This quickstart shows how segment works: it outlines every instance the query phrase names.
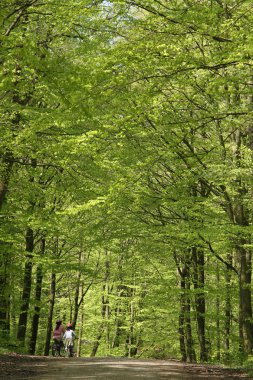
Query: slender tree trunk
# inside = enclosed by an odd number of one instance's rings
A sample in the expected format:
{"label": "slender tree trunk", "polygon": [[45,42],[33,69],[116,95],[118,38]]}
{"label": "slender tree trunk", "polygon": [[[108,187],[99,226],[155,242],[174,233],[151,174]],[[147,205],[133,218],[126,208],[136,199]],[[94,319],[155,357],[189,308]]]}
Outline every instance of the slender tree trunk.
{"label": "slender tree trunk", "polygon": [[[0,240],[0,339],[2,343],[7,342],[9,338],[10,328],[10,288],[10,278],[9,267],[10,263],[9,246],[5,242]],[[1,170],[0,185],[0,213],[3,206],[6,198],[6,194],[8,189],[8,185],[12,169],[13,163],[13,159],[12,154],[8,153],[2,157],[0,166]]]}
{"label": "slender tree trunk", "polygon": [[[235,248],[237,260],[239,291],[239,340],[240,338],[239,348],[242,354],[251,354],[253,350],[253,335],[252,312],[251,280],[252,274],[252,256],[250,248],[245,248],[245,245],[250,243],[250,238],[239,237],[233,238],[233,243]],[[236,225],[242,227],[250,225],[244,209],[243,194],[244,191],[240,179],[238,179],[238,186],[239,186],[237,203],[233,206],[231,201],[226,191],[224,189],[224,194],[227,205],[227,213],[231,222]],[[229,318],[229,311],[227,311],[227,318]],[[230,309],[230,304],[226,306]],[[227,346],[229,346],[229,342],[227,340]],[[238,146],[240,145],[237,141]],[[237,156],[239,156],[238,152]],[[229,330],[227,332],[228,335]]]}
{"label": "slender tree trunk", "polygon": [[[221,340],[220,321],[221,305],[220,294],[218,293],[216,297],[216,352],[216,357],[218,361],[220,361],[221,355]],[[218,290],[220,287],[220,269],[219,264],[217,261],[216,268],[216,276]]]}
{"label": "slender tree trunk", "polygon": [[120,315],[121,310],[119,305],[118,304],[115,310],[115,331],[111,346],[112,348],[113,349],[117,347],[119,347],[120,343],[120,339],[121,325]]}
{"label": "slender tree trunk", "polygon": [[[78,335],[78,339],[77,352],[77,357],[80,357],[81,355],[81,342],[83,333],[84,317],[84,307],[82,302],[81,307],[81,312],[80,323]],[[83,285],[81,285],[81,293],[83,293]]]}
{"label": "slender tree trunk", "polygon": [[[10,325],[10,285],[10,273],[8,268],[10,264],[9,245],[4,242],[0,240],[0,339],[3,343],[9,341]],[[11,153],[7,152],[2,158],[0,164],[0,213],[2,209],[5,202],[9,181],[11,175],[13,164],[13,158]],[[4,216],[2,220],[4,220]]]}
{"label": "slender tree trunk", "polygon": [[4,202],[7,190],[7,182],[5,178],[0,181],[0,211],[2,207]]}
{"label": "slender tree trunk", "polygon": [[110,318],[110,313],[109,296],[110,291],[109,287],[109,283],[107,281],[106,286],[106,300],[105,311],[106,329],[106,340],[107,348],[110,352],[110,345],[111,347],[110,340],[110,326],[109,322]]}
{"label": "slender tree trunk", "polygon": [[[141,322],[142,318],[140,318],[138,314],[138,310],[141,310],[143,307],[143,301],[145,297],[146,293],[146,291],[145,290],[140,293],[140,297],[138,297],[138,302],[134,297],[136,296],[136,292],[135,288],[131,288],[130,287],[129,292],[131,298],[130,307],[129,312],[130,310],[130,324],[128,336],[128,357],[133,357],[137,355],[139,349],[140,349],[143,342],[142,338],[142,334],[141,330],[138,326],[138,322]],[[135,280],[134,278],[133,285],[135,285]],[[135,278],[135,273],[134,276]]]}
{"label": "slender tree trunk", "polygon": [[186,285],[185,300],[185,325],[186,339],[186,343],[187,361],[190,362],[196,362],[196,354],[194,348],[192,333],[191,320],[190,313],[191,309],[190,290],[190,286],[189,271],[187,267]]}
{"label": "slender tree trunk", "polygon": [[[252,254],[250,248],[245,248],[245,245],[251,243],[250,237],[240,234],[235,241],[235,243],[237,254],[238,268],[239,290],[239,332],[241,340],[242,354],[252,354],[253,350],[253,335],[252,312],[251,282],[252,272]],[[237,180],[237,196],[235,200],[234,211],[234,220],[235,224],[241,227],[245,227],[249,225],[249,210],[246,206],[244,199],[247,192],[242,176],[238,176]],[[236,148],[234,155],[235,162],[238,169],[241,169],[242,152],[241,154],[243,140],[246,138],[246,142],[253,153],[252,136],[252,130],[248,129],[247,133],[240,131],[238,128],[233,135]]]}
{"label": "slender tree trunk", "polygon": [[[122,317],[121,298],[123,294],[126,289],[126,288],[123,284],[122,286],[123,280],[123,269],[122,264],[123,258],[123,254],[118,256],[118,271],[120,284],[118,285],[117,286],[117,291],[118,301],[114,311],[115,319],[114,334],[111,345],[112,349],[119,347],[120,343],[120,340],[122,332]],[[123,253],[124,251],[124,246],[122,249]]]}
{"label": "slender tree trunk", "polygon": [[[135,304],[133,300],[130,303],[130,326],[128,334],[128,357],[132,357],[136,355],[137,351],[136,339],[135,338],[134,332],[135,316]],[[134,296],[134,292],[132,290],[132,296]]]}
{"label": "slender tree trunk", "polygon": [[[26,335],[27,325],[28,313],[30,301],[31,288],[32,284],[32,269],[33,265],[32,260],[32,255],[34,248],[34,233],[32,229],[28,226],[26,233],[26,253],[27,251],[26,259],[24,277],[22,300],[20,313],[19,320],[17,337],[21,344],[24,344]],[[32,158],[31,161],[31,166],[35,169],[37,165],[36,159]],[[30,201],[30,207],[32,211],[35,205],[34,201]],[[33,183],[34,181],[34,176],[30,176],[30,182]]]}
{"label": "slender tree trunk", "polygon": [[[103,293],[102,298],[102,305],[101,312],[102,320],[98,329],[98,332],[97,337],[93,346],[92,351],[90,356],[93,357],[95,357],[100,344],[100,341],[103,335],[105,327],[105,319],[107,307],[107,299]],[[105,292],[105,284],[103,287],[103,292]]]}
{"label": "slender tree trunk", "polygon": [[187,360],[186,347],[185,339],[186,341],[185,332],[185,278],[183,275],[183,271],[180,271],[181,277],[180,286],[181,290],[180,299],[180,303],[179,322],[178,332],[179,334],[179,340],[181,356],[181,360],[184,362],[188,361]]}
{"label": "slender tree trunk", "polygon": [[[102,289],[102,299],[101,297],[102,303],[101,312],[102,320],[98,329],[98,332],[97,337],[93,346],[92,351],[90,356],[92,357],[96,356],[97,351],[99,347],[100,341],[103,335],[105,327],[105,321],[106,315],[108,318],[109,308],[108,289],[108,285],[110,274],[110,264],[109,259],[106,258],[105,265],[105,276],[104,283]],[[105,251],[106,257],[107,255],[107,251]]]}
{"label": "slender tree trunk", "polygon": [[[79,299],[80,287],[81,275],[81,271],[79,270],[77,274],[77,278],[75,290],[74,303],[74,311],[72,321],[73,328],[75,329],[76,324],[78,316],[79,306],[80,308]],[[82,252],[80,250],[79,255],[79,267],[81,264]]]}
{"label": "slender tree trunk", "polygon": [[[27,326],[28,312],[30,302],[30,298],[32,278],[32,255],[28,254],[26,259],[24,276],[23,287],[22,300],[19,319],[18,328],[18,332],[17,336],[18,340],[24,344],[26,333]],[[34,248],[34,243],[33,230],[30,228],[28,228],[26,234],[26,252],[32,253]]]}
{"label": "slender tree trunk", "polygon": [[100,341],[103,335],[104,329],[104,324],[102,323],[99,327],[99,328],[98,332],[97,337],[93,346],[92,351],[90,356],[93,357],[95,357],[100,344]]}
{"label": "slender tree trunk", "polygon": [[[42,282],[43,278],[42,265],[38,263],[36,274],[35,300],[36,304],[35,305],[31,331],[30,347],[29,348],[30,354],[34,354],[36,349],[36,345],[38,332],[40,313],[41,305],[40,307],[42,288]],[[41,256],[44,256],[45,248],[45,240],[43,237],[41,240]]]}
{"label": "slender tree trunk", "polygon": [[207,362],[208,358],[206,346],[205,327],[205,297],[204,288],[205,284],[204,267],[204,254],[202,250],[197,250],[194,246],[192,249],[193,273],[193,281],[195,292],[195,303],[197,323],[198,336],[200,348],[200,362]]}
{"label": "slender tree trunk", "polygon": [[49,306],[48,318],[47,323],[47,327],[46,338],[44,354],[45,356],[49,355],[50,348],[51,342],[52,331],[53,321],[53,314],[55,301],[56,285],[56,276],[54,272],[53,272],[51,276],[51,284]]}
{"label": "slender tree trunk", "polygon": [[1,210],[3,205],[5,201],[6,195],[8,189],[8,185],[11,174],[13,163],[13,158],[11,154],[12,153],[7,153],[3,158],[1,164],[0,164],[2,171],[1,169],[0,186],[0,212]]}
{"label": "slender tree trunk", "polygon": [[[227,267],[226,269],[225,276],[226,284],[225,289],[226,293],[225,304],[225,311],[224,332],[224,344],[225,354],[226,360],[229,360],[230,352],[230,335],[231,321],[232,315],[231,294],[231,272]],[[227,262],[231,264],[232,266],[232,255],[229,254],[227,257]]]}
{"label": "slender tree trunk", "polygon": [[251,285],[251,274],[252,270],[251,265],[251,253],[245,249],[241,246],[238,250],[239,258],[240,256],[239,277],[239,289],[240,305],[239,320],[243,341],[243,351],[247,354],[251,354],[253,349],[253,336],[252,313],[252,308]]}
{"label": "slender tree trunk", "polygon": [[196,362],[196,356],[195,351],[193,345],[191,322],[190,312],[191,308],[190,293],[190,278],[189,263],[189,259],[185,258],[182,259],[184,268],[180,269],[179,262],[178,258],[175,256],[176,262],[180,276],[180,283],[181,291],[180,302],[179,325],[179,339],[181,355],[181,361]]}
{"label": "slender tree trunk", "polygon": [[[252,310],[252,297],[251,293],[252,271],[252,252],[250,248],[244,248],[245,244],[251,243],[250,239],[240,238],[237,247],[237,254],[239,270],[238,269],[239,285],[239,333],[241,340],[241,348],[244,354],[252,354],[253,350],[253,333]],[[249,223],[247,214],[249,210],[245,210],[245,207],[243,201],[245,190],[240,180],[238,194],[239,201],[235,210],[235,219],[237,224],[241,226],[248,226]],[[238,162],[238,166],[240,167],[241,151],[240,153],[242,136],[240,131],[236,137],[237,151],[236,157]],[[251,126],[247,131],[248,145],[251,151],[251,156],[253,159],[253,129]],[[250,103],[250,107],[252,108],[253,101],[251,96]],[[253,192],[251,188],[251,195]],[[250,209],[252,215],[252,208],[251,210]]]}
{"label": "slender tree trunk", "polygon": [[0,241],[0,299],[0,340],[2,343],[2,345],[9,340],[10,326],[10,278],[9,267],[10,263],[9,252],[9,247],[5,243]]}

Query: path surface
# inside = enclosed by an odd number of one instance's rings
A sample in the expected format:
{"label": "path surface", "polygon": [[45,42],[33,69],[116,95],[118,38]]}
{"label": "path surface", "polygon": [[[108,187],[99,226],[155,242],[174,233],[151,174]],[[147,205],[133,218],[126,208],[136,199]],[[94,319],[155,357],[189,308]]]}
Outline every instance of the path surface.
{"label": "path surface", "polygon": [[[31,370],[30,374],[24,373],[18,376],[8,376],[8,379],[51,380],[75,380],[79,379],[96,380],[166,380],[168,379],[173,380],[187,379],[189,380],[218,379],[227,379],[227,380],[247,378],[245,375],[233,372],[231,370],[213,366],[189,365],[175,361],[151,360],[119,359],[87,358],[61,358],[50,360],[42,360],[38,362],[31,362]],[[26,367],[30,365],[26,362]]]}

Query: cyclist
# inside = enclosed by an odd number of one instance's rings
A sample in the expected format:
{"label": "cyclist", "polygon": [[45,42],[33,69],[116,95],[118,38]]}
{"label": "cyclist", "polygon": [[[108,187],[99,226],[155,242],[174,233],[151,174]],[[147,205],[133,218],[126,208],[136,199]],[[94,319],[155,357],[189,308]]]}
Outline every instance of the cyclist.
{"label": "cyclist", "polygon": [[76,336],[75,331],[74,333],[73,327],[71,323],[68,323],[67,326],[66,330],[63,336],[63,338],[66,352],[68,350],[68,346],[70,349],[70,355],[72,356],[74,352],[74,340]]}
{"label": "cyclist", "polygon": [[53,332],[53,338],[54,342],[59,349],[59,355],[60,353],[60,348],[64,346],[63,343],[63,336],[65,332],[65,330],[60,319],[59,318],[56,322],[56,325]]}

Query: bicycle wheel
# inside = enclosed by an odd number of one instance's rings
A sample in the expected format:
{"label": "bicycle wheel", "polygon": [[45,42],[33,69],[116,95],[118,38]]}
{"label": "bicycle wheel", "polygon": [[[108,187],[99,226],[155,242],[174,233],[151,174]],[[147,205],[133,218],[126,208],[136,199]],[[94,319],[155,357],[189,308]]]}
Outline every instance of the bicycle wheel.
{"label": "bicycle wheel", "polygon": [[52,355],[55,357],[60,356],[60,345],[56,343],[54,343],[52,347]]}
{"label": "bicycle wheel", "polygon": [[57,356],[57,350],[55,346],[55,344],[53,344],[52,349],[52,356],[55,356],[53,357]]}
{"label": "bicycle wheel", "polygon": [[68,357],[73,357],[73,346],[70,344],[68,344],[66,351],[67,358]]}

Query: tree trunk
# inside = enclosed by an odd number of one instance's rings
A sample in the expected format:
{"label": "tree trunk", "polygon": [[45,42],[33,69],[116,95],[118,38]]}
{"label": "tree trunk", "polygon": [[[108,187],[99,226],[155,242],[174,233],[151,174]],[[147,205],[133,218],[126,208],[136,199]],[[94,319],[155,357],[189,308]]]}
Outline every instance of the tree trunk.
{"label": "tree trunk", "polygon": [[[24,275],[24,281],[22,298],[20,314],[19,320],[17,338],[23,345],[25,341],[27,326],[28,312],[29,308],[32,280],[32,266],[33,268],[32,259],[32,253],[34,249],[34,233],[32,229],[28,226],[26,233],[26,252],[29,252],[26,256],[25,270]],[[31,161],[31,165],[34,169],[37,165],[36,159],[32,158]],[[30,207],[32,211],[35,205],[34,201],[30,201]],[[30,182],[33,183],[34,181],[34,176],[30,176]]]}
{"label": "tree trunk", "polygon": [[114,335],[111,346],[112,348],[113,349],[117,347],[119,347],[120,343],[120,339],[121,325],[120,315],[121,309],[119,305],[118,304],[115,310],[115,330]]}
{"label": "tree trunk", "polygon": [[[131,301],[130,304],[130,326],[128,334],[128,357],[132,357],[136,355],[137,351],[136,338],[134,334],[135,313],[135,306],[134,301]],[[132,298],[134,295],[134,293],[132,289]]]}
{"label": "tree trunk", "polygon": [[[78,334],[78,338],[77,353],[77,357],[80,357],[81,355],[81,343],[83,331],[84,319],[84,311],[83,302],[81,305],[81,314],[79,330]],[[81,285],[81,291],[83,294],[83,285]]]}
{"label": "tree trunk", "polygon": [[195,246],[192,249],[193,273],[193,281],[195,292],[195,306],[196,310],[197,326],[198,336],[200,348],[200,361],[205,363],[208,359],[208,356],[206,347],[205,326],[205,297],[204,288],[205,284],[204,265],[204,254],[202,250],[198,250]]}
{"label": "tree trunk", "polygon": [[240,308],[239,315],[239,322],[243,340],[242,345],[243,351],[247,354],[251,354],[253,349],[253,333],[252,316],[251,281],[251,274],[252,270],[251,265],[251,253],[245,249],[241,246],[238,250],[238,254],[240,262],[239,267],[239,304]]}
{"label": "tree trunk", "polygon": [[190,282],[189,261],[186,257],[181,260],[183,263],[183,268],[181,269],[179,265],[179,260],[175,257],[176,263],[178,268],[178,272],[180,275],[180,284],[181,290],[180,303],[179,326],[179,339],[181,355],[181,361],[196,362],[196,356],[195,351],[193,346],[193,342],[191,324],[191,319],[190,315],[191,303],[189,293],[190,295]]}
{"label": "tree trunk", "polygon": [[186,347],[185,339],[186,341],[185,332],[185,278],[182,273],[184,271],[180,271],[181,278],[180,285],[181,290],[180,299],[180,303],[179,322],[178,332],[179,334],[179,340],[181,356],[181,360],[184,362],[188,361],[187,360]]}
{"label": "tree trunk", "polygon": [[0,339],[3,345],[8,342],[9,338],[10,328],[10,280],[9,265],[10,259],[8,250],[8,246],[3,242],[0,241]]}
{"label": "tree trunk", "polygon": [[192,333],[191,320],[190,313],[191,309],[190,292],[190,286],[189,271],[187,272],[186,281],[185,304],[185,323],[186,339],[186,343],[187,361],[190,362],[196,362],[196,354],[194,349]]}
{"label": "tree trunk", "polygon": [[[10,295],[9,297],[10,289],[10,278],[9,267],[10,261],[9,244],[7,245],[4,241],[0,241],[0,339],[2,343],[9,341],[10,325]],[[0,187],[0,213],[4,204],[8,187],[9,180],[13,164],[13,159],[11,154],[6,154],[1,161],[0,168],[1,168]]]}
{"label": "tree trunk", "polygon": [[44,354],[45,356],[49,355],[50,348],[51,342],[52,328],[53,322],[52,324],[53,318],[53,314],[55,301],[56,285],[56,276],[54,272],[51,275],[51,284],[49,306],[48,318],[47,325],[46,339],[45,346]]}
{"label": "tree trunk", "polygon": [[1,210],[5,200],[7,191],[8,189],[8,185],[12,169],[13,163],[13,158],[11,154],[12,153],[7,153],[3,158],[1,164],[1,172],[2,174],[0,180],[0,210]]}
{"label": "tree trunk", "polygon": [[[100,324],[98,331],[97,337],[93,346],[92,351],[90,356],[93,357],[95,357],[100,344],[100,341],[103,335],[105,326],[105,319],[107,307],[107,300],[104,294],[103,293],[102,299],[102,307],[101,309],[102,321]],[[103,292],[105,291],[105,284],[103,287]]]}
{"label": "tree trunk", "polygon": [[101,323],[100,327],[99,328],[97,337],[93,346],[92,351],[90,356],[93,357],[95,357],[98,349],[99,347],[100,341],[102,337],[104,330],[104,323]]}
{"label": "tree trunk", "polygon": [[[112,339],[111,348],[113,349],[120,346],[120,340],[122,333],[122,321],[123,317],[122,316],[121,299],[126,289],[126,285],[122,285],[123,281],[123,267],[122,265],[124,254],[118,256],[118,275],[120,283],[117,286],[117,294],[118,300],[116,306],[114,310],[115,321],[114,328],[114,335]],[[124,248],[123,246],[122,252],[124,252]]]}
{"label": "tree trunk", "polygon": [[[241,232],[235,240],[235,245],[237,253],[239,288],[239,331],[241,342],[242,354],[252,354],[253,348],[253,335],[252,312],[251,282],[252,270],[252,254],[250,248],[245,248],[246,245],[251,243],[250,237]],[[237,195],[235,199],[234,212],[234,221],[237,226],[245,227],[249,225],[249,214],[250,210],[246,207],[245,196],[248,190],[245,185],[242,176],[238,175],[236,179],[237,187]],[[252,130],[250,127],[246,134],[238,129],[234,134],[234,141],[236,145],[235,158],[235,162],[238,169],[241,169],[242,152],[241,154],[243,140],[245,139],[245,145],[248,145],[251,151],[251,157],[253,152],[252,137]]]}
{"label": "tree trunk", "polygon": [[[42,266],[43,265],[39,264],[38,265],[36,273],[36,279],[35,296],[35,300],[36,304],[35,305],[33,318],[32,323],[31,334],[30,345],[29,350],[30,354],[35,354],[38,331],[40,312],[41,307],[40,306],[41,297],[42,289],[42,281],[43,279]],[[41,239],[41,256],[43,256],[45,251],[45,238]]]}
{"label": "tree trunk", "polygon": [[[79,299],[80,287],[81,275],[81,271],[79,270],[77,274],[77,279],[75,288],[74,305],[74,311],[72,321],[73,328],[75,329],[76,324],[78,316],[79,307],[80,307]],[[82,253],[80,250],[79,255],[79,268],[81,264]]]}
{"label": "tree trunk", "polygon": [[[18,327],[17,339],[23,344],[24,344],[26,333],[27,326],[28,312],[30,302],[30,298],[32,278],[32,255],[28,254],[26,259],[24,275],[23,288],[22,299]],[[28,228],[26,234],[26,252],[32,253],[34,248],[34,241],[33,230],[30,228]]]}
{"label": "tree trunk", "polygon": [[[220,321],[221,305],[220,294],[218,293],[216,297],[216,357],[219,362],[221,358],[221,336]],[[217,262],[216,271],[216,275],[218,289],[220,286],[220,272],[219,263]]]}
{"label": "tree trunk", "polygon": [[[230,352],[230,335],[231,321],[232,315],[231,294],[231,288],[230,290],[231,284],[231,273],[230,269],[226,268],[225,277],[226,282],[225,291],[225,311],[224,332],[224,342],[225,356],[226,360],[229,360]],[[227,262],[232,265],[232,255],[229,254],[227,258]]]}
{"label": "tree trunk", "polygon": [[[99,347],[100,341],[103,335],[105,327],[105,318],[108,317],[109,309],[108,288],[108,283],[110,275],[110,262],[106,257],[105,266],[105,273],[104,284],[102,288],[102,294],[103,292],[102,299],[101,297],[102,303],[101,312],[102,320],[99,327],[97,337],[93,346],[93,348],[90,356],[92,357],[96,356],[97,351]],[[105,251],[105,255],[107,256],[107,251]],[[108,329],[107,332],[108,334]]]}

